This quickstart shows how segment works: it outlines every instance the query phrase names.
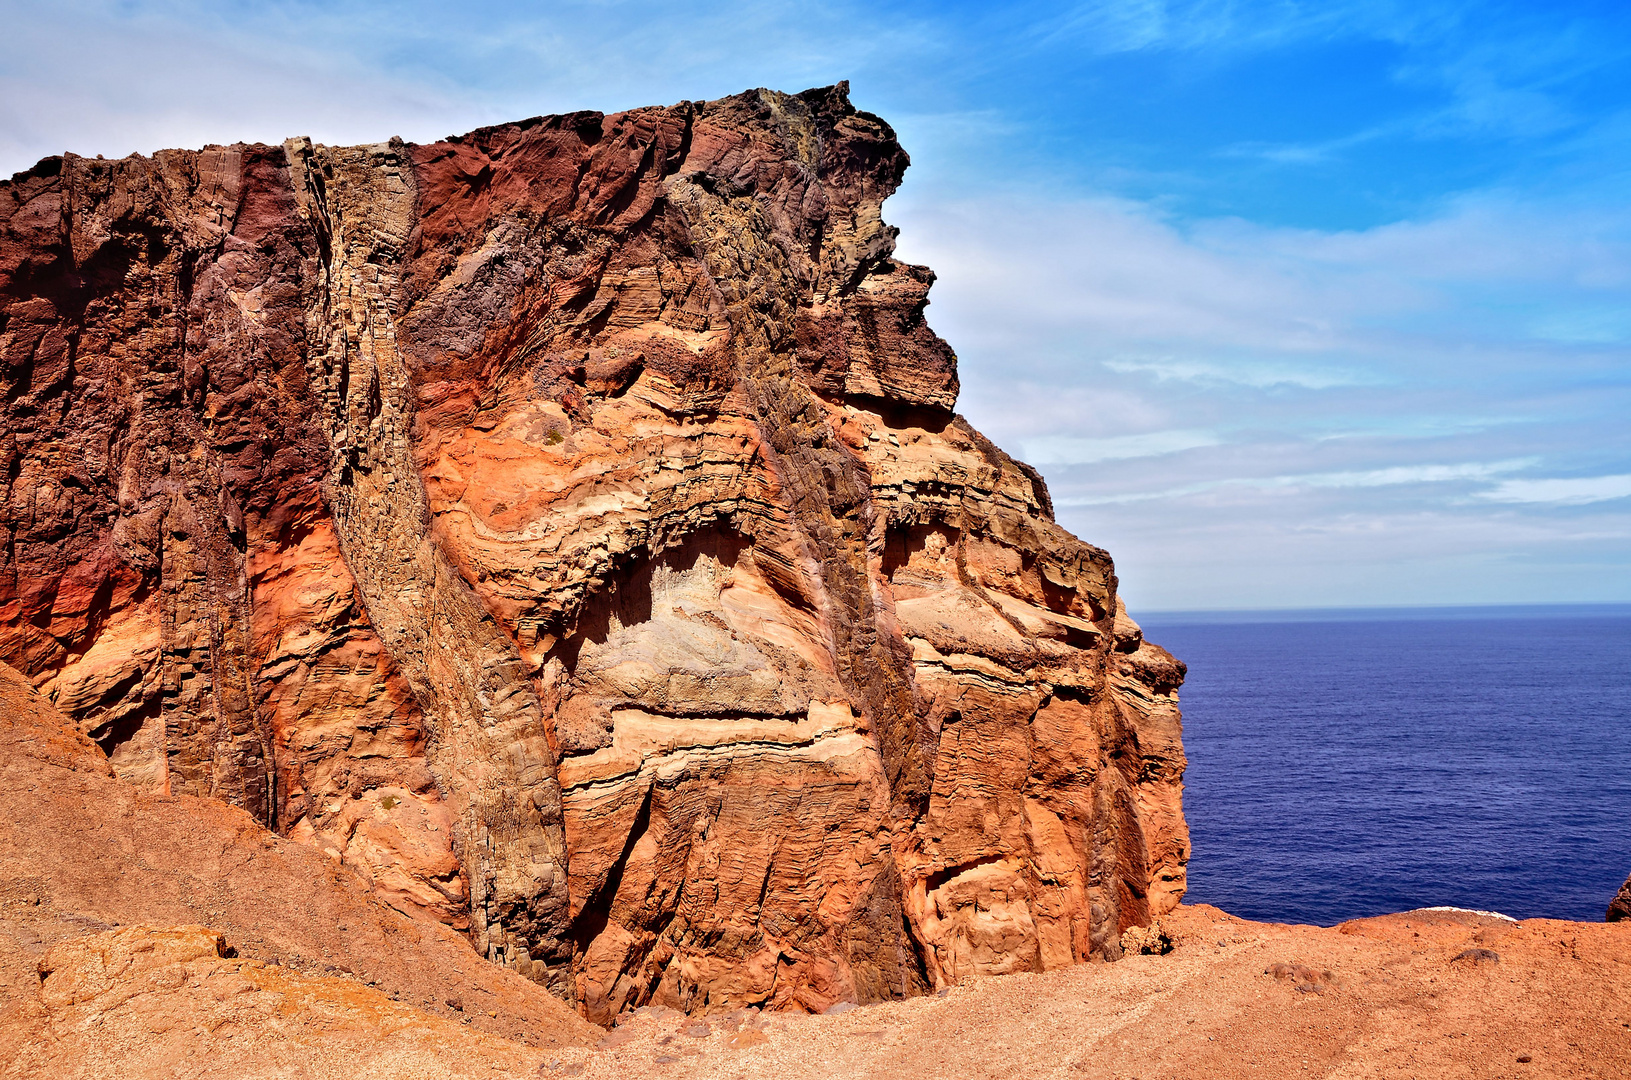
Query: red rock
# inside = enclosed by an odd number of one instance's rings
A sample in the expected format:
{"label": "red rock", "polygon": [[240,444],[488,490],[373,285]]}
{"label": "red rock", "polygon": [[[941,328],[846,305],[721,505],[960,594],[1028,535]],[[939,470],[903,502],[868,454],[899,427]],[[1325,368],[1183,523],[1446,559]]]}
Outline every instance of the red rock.
{"label": "red rock", "polygon": [[1611,902],[1607,911],[1606,920],[1611,922],[1626,919],[1631,919],[1631,878],[1628,878],[1626,883],[1621,887],[1617,895]]}
{"label": "red rock", "polygon": [[398,913],[464,930],[480,953],[567,997],[597,1022],[646,1003],[701,1013],[756,1005],[805,1011],[916,994],[985,973],[1043,970],[1121,952],[1121,934],[1178,904],[1188,855],[1177,690],[1185,670],[1125,616],[1109,556],[1059,528],[1040,476],[993,446],[955,414],[956,358],[923,319],[932,272],[897,262],[880,210],[908,163],[888,125],[851,107],[843,85],[793,96],[759,90],[709,103],[523,120],[425,146],[233,146],[118,160],[52,159],[0,186],[0,458],[9,480],[0,512],[0,658],[16,666],[106,752],[116,775],[156,796],[220,799],[348,868]]}

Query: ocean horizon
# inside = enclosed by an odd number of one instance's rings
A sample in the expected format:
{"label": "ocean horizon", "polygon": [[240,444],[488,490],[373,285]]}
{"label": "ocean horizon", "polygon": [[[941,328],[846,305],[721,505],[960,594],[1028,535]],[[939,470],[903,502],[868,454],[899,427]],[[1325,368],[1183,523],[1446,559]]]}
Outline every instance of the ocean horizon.
{"label": "ocean horizon", "polygon": [[1441,905],[1497,911],[1512,916],[1598,921],[1631,867],[1631,604],[1551,604],[1466,607],[1301,609],[1136,613],[1148,637],[1188,664],[1189,678],[1180,692],[1188,766],[1184,801],[1193,843],[1187,899],[1255,920],[1331,925],[1352,918]]}
{"label": "ocean horizon", "polygon": [[1248,608],[1159,610],[1129,609],[1129,613],[1143,626],[1189,625],[1222,623],[1239,624],[1286,622],[1425,620],[1431,621],[1494,618],[1565,618],[1601,615],[1612,617],[1631,617],[1631,602],[1577,602],[1571,603],[1388,606]]}

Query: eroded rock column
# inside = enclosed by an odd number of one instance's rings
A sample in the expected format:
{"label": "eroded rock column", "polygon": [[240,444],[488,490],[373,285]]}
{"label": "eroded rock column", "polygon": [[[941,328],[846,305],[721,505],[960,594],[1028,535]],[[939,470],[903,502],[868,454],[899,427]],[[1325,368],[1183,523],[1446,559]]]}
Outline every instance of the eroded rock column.
{"label": "eroded rock column", "polygon": [[455,817],[454,846],[468,882],[472,937],[481,953],[565,994],[569,958],[564,838],[554,756],[545,737],[538,701],[511,639],[492,621],[430,534],[431,517],[412,449],[414,392],[395,334],[402,258],[418,214],[413,169],[400,142],[369,147],[333,148],[289,144],[303,210],[324,245],[318,290],[308,316],[309,370],[320,397],[332,453],[326,487],[342,551],[357,580],[370,616],[424,711],[430,734],[428,758]]}

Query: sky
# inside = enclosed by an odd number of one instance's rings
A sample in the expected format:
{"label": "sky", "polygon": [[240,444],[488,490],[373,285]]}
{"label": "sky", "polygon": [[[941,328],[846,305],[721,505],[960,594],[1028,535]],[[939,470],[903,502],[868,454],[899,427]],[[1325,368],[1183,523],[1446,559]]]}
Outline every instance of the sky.
{"label": "sky", "polygon": [[963,412],[1002,447],[1042,469],[1064,526],[1114,554],[1128,606],[1137,611],[1631,601],[1631,5],[1603,3],[1295,2],[871,3],[421,2],[0,2],[0,175],[60,151],[112,155],[304,134],[328,143],[423,140],[541,113],[665,104],[765,86],[792,91],[850,79],[852,101],[892,122],[914,163],[884,216],[902,230],[898,256],[936,269],[929,320],[960,355]]}

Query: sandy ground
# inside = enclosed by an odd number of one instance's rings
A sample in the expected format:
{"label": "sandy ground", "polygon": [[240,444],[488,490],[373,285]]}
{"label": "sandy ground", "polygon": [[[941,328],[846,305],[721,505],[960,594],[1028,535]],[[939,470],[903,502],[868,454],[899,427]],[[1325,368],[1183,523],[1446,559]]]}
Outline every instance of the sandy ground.
{"label": "sandy ground", "polygon": [[208,800],[140,796],[115,779],[97,750],[40,701],[0,677],[0,1077],[309,1080],[536,1077],[827,1080],[834,1077],[1075,1078],[1102,1080],[1275,1077],[1560,1078],[1631,1080],[1631,924],[1509,920],[1463,912],[1412,912],[1325,928],[1249,923],[1207,906],[1183,906],[1162,921],[1173,950],[1051,972],[986,978],[927,997],[810,1016],[746,1013],[694,1018],[645,1009],[604,1033],[526,980],[480,960],[452,931],[416,924],[385,907],[314,852],[266,834],[244,814]]}
{"label": "sandy ground", "polygon": [[1098,1080],[1276,1077],[1631,1078],[1631,923],[1513,922],[1466,913],[1414,912],[1323,928],[1250,923],[1205,906],[1185,906],[1163,921],[1175,950],[1053,972],[988,978],[929,997],[815,1016],[741,1014],[692,1018],[655,1009],[634,1013],[593,1047],[528,1047],[404,1005],[345,977],[304,980],[198,950],[182,967],[158,965],[110,996],[81,1001],[60,987],[0,1016],[1,1075],[71,1077],[441,1077],[722,1078],[732,1080],[927,1075],[976,1078],[1065,1077]]}
{"label": "sandy ground", "polygon": [[1322,928],[1248,923],[1206,906],[1182,907],[1163,922],[1177,944],[1173,952],[1053,972],[986,979],[936,997],[861,1008],[836,1016],[755,1018],[766,1041],[732,1050],[731,1024],[709,1019],[710,1034],[680,1017],[635,1017],[607,1041],[629,1040],[605,1051],[558,1053],[552,1072],[587,1077],[896,1077],[904,1074],[966,1077],[1181,1078],[1308,1077],[1359,1078],[1631,1077],[1631,925],[1529,921],[1520,923],[1461,913],[1416,912]]}

